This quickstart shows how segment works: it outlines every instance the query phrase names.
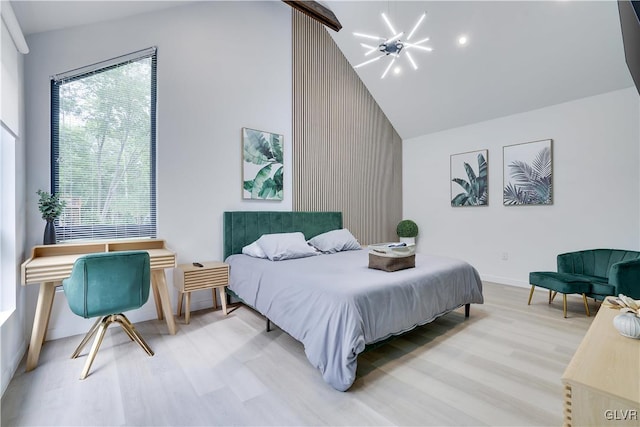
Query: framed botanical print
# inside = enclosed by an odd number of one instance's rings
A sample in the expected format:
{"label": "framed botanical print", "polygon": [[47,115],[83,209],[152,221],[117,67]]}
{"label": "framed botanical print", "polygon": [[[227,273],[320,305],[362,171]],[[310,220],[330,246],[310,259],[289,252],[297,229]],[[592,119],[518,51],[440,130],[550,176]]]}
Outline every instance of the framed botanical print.
{"label": "framed botanical print", "polygon": [[488,149],[450,155],[450,173],[451,207],[472,206],[488,206]]}
{"label": "framed botanical print", "polygon": [[272,200],[283,201],[283,174],[284,170],[283,157],[283,135],[243,127],[242,132],[243,158],[243,199]]}
{"label": "framed botanical print", "polygon": [[524,205],[551,205],[553,201],[553,193],[552,144],[552,139],[517,144],[503,147],[503,204],[507,206]]}

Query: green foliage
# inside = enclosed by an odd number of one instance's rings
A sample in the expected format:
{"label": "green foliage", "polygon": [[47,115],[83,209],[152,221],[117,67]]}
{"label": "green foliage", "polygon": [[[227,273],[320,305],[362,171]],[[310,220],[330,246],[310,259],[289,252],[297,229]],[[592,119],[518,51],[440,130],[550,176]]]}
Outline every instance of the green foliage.
{"label": "green foliage", "polygon": [[244,161],[250,163],[257,165],[265,165],[257,173],[254,179],[243,181],[243,189],[250,192],[252,199],[269,199],[282,200],[283,196],[283,152],[281,135],[267,133],[251,129],[244,129],[244,139],[243,143]]}
{"label": "green foliage", "polygon": [[50,221],[54,220],[60,216],[62,212],[62,209],[66,206],[66,202],[59,200],[59,196],[56,194],[52,194],[38,189],[37,194],[39,197],[38,206],[41,213],[43,219]]}
{"label": "green foliage", "polygon": [[59,186],[57,191],[73,204],[74,220],[86,224],[143,224],[149,222],[151,203],[151,122],[150,118],[151,88],[151,60],[147,58],[60,85],[60,105]]}
{"label": "green foliage", "polygon": [[488,189],[487,182],[488,170],[486,160],[482,154],[478,154],[477,159],[479,172],[477,176],[472,168],[468,163],[464,163],[464,167],[469,181],[459,178],[454,178],[451,180],[463,188],[465,192],[457,194],[451,201],[451,206],[472,206],[487,205],[488,201]]}
{"label": "green foliage", "polygon": [[396,231],[399,237],[416,237],[418,234],[418,226],[414,221],[406,219],[408,220],[403,220],[398,223]]}
{"label": "green foliage", "polygon": [[504,187],[503,192],[504,205],[521,205],[544,204],[551,204],[552,196],[552,180],[551,157],[551,151],[549,147],[544,147],[536,156],[531,165],[521,161],[514,161],[507,166],[510,168],[510,177],[516,182],[510,183]]}

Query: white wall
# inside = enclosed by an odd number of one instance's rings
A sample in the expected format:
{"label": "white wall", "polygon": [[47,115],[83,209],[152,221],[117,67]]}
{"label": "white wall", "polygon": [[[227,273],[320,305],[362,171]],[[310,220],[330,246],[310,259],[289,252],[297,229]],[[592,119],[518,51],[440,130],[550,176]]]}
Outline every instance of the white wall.
{"label": "white wall", "polygon": [[[157,174],[158,233],[178,255],[178,263],[222,259],[222,213],[226,210],[291,210],[291,124],[292,120],[291,51],[291,9],[283,2],[196,2],[184,6],[106,23],[33,35],[28,40],[31,51],[25,61],[27,132],[27,243],[29,247],[42,242],[44,223],[38,215],[36,189],[50,189],[50,75],[62,72],[152,46],[158,46]],[[285,139],[285,193],[283,202],[251,202],[241,200],[241,127],[249,127],[283,134]],[[86,332],[90,325],[70,313],[61,291],[56,296],[48,334],[49,339]],[[152,299],[142,310],[129,313],[132,321],[155,318],[155,310]],[[37,296],[37,286],[28,286],[27,319],[32,322]],[[194,293],[193,308],[211,306],[211,292]],[[172,273],[167,271],[174,309],[177,297],[172,285]]]}
{"label": "white wall", "polygon": [[[638,250],[640,246],[640,123],[640,99],[634,87],[528,112],[406,140],[403,146],[403,215],[416,221],[420,228],[418,245],[420,252],[444,255],[464,259],[476,267],[483,279],[500,283],[528,286],[528,273],[534,270],[556,270],[556,255],[566,251],[601,247]],[[502,197],[503,169],[502,146],[553,138],[553,206],[503,206]],[[450,154],[489,149],[489,206],[452,208],[450,204]],[[501,260],[505,252],[509,260]]]}
{"label": "white wall", "polygon": [[17,51],[3,21],[0,30],[1,72],[0,77],[0,88],[1,100],[0,117],[3,135],[0,142],[0,181],[2,197],[0,201],[0,217],[3,225],[0,240],[0,291],[1,295],[0,314],[0,394],[4,393],[26,349],[25,320],[24,305],[25,291],[19,283],[19,268],[25,251],[25,221],[24,217],[25,201],[25,184],[24,107],[23,57]]}

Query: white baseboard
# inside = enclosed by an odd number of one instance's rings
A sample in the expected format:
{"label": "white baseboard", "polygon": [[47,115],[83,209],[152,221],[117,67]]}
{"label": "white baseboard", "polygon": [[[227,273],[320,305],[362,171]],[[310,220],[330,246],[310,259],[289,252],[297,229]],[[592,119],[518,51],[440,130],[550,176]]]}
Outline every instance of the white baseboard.
{"label": "white baseboard", "polygon": [[14,355],[8,366],[6,366],[2,373],[1,383],[3,387],[1,391],[0,396],[2,396],[14,375],[21,361],[27,350],[27,342],[25,339],[21,344],[18,350]]}
{"label": "white baseboard", "polygon": [[484,281],[491,282],[499,284],[508,285],[525,288],[530,288],[531,285],[527,281],[510,278],[491,275],[487,275],[481,274],[481,279]]}

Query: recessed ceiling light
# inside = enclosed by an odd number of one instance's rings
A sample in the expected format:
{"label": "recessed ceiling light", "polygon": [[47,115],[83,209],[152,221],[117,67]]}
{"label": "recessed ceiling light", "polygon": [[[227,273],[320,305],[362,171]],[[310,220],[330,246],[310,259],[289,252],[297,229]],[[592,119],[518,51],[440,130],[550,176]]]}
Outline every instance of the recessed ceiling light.
{"label": "recessed ceiling light", "polygon": [[396,75],[400,74],[401,70],[402,69],[398,66],[394,68],[394,74],[396,74]]}
{"label": "recessed ceiling light", "polygon": [[466,45],[468,42],[468,37],[465,35],[460,35],[458,39],[458,44],[461,45]]}

